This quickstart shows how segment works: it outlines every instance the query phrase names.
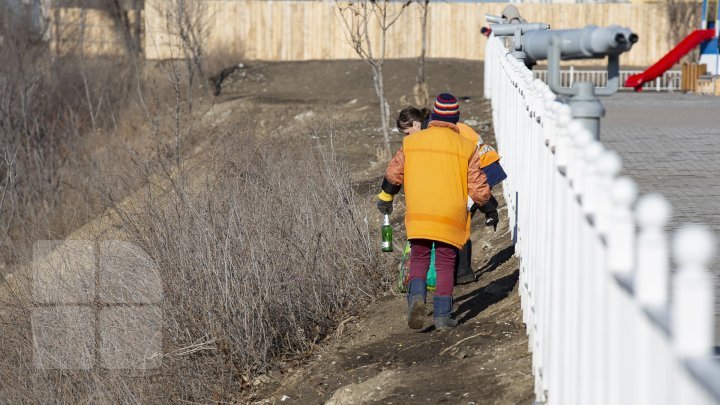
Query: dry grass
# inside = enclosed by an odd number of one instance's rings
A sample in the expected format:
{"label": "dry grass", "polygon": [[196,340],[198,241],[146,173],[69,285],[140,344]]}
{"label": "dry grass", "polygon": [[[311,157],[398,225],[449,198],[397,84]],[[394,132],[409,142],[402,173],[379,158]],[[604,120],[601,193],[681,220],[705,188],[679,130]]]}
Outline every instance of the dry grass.
{"label": "dry grass", "polygon": [[[145,166],[137,167],[146,184],[130,199],[110,206],[116,235],[145,251],[153,266],[139,266],[125,255],[121,259],[132,264],[112,291],[156,291],[158,278],[162,284],[161,315],[162,351],[142,353],[143,345],[135,342],[133,370],[109,370],[102,359],[119,355],[106,345],[101,320],[94,351],[88,358],[91,370],[42,370],[33,365],[33,348],[37,357],[39,343],[37,321],[38,311],[47,307],[37,304],[38,274],[53,273],[36,260],[33,302],[29,281],[5,306],[0,344],[0,397],[13,402],[176,402],[180,400],[204,402],[233,400],[249,387],[256,376],[278,368],[279,361],[296,358],[330,335],[338,321],[353,313],[382,290],[388,281],[376,270],[384,265],[368,230],[366,203],[354,193],[348,171],[329,146],[291,140],[257,139],[251,126],[233,125],[221,132],[203,155],[183,161],[178,169],[172,159],[160,164],[161,170],[150,174]],[[135,314],[131,320],[121,313],[105,321],[105,325],[130,325],[130,344],[157,318],[157,312]],[[76,343],[86,339],[79,315],[73,313],[62,332],[44,332]],[[66,273],[63,279],[43,278],[42,290],[55,290],[61,285],[60,296],[74,295],[79,281],[70,282]],[[93,242],[101,264],[107,255],[100,240]],[[109,307],[96,299],[88,305],[95,311]],[[33,315],[33,329],[27,323]]]}
{"label": "dry grass", "polygon": [[[23,20],[10,18],[0,25],[0,36],[4,39],[0,50],[0,58],[3,62],[0,66],[0,194],[4,197],[0,206],[0,263],[14,263],[18,261],[18,253],[27,254],[32,240],[60,237],[87,220],[92,213],[84,188],[86,179],[93,173],[82,138],[117,125],[118,109],[126,103],[133,89],[131,64],[125,60],[86,60],[80,55],[54,56],[46,42],[23,24]],[[8,12],[1,7],[0,14]]]}
{"label": "dry grass", "polygon": [[[139,403],[216,402],[236,400],[257,376],[280,367],[282,361],[298,358],[331,334],[337,324],[380,293],[391,280],[376,270],[386,265],[369,233],[365,200],[354,192],[346,165],[338,159],[332,145],[289,139],[261,139],[251,124],[235,122],[218,127],[204,122],[214,101],[192,79],[199,61],[170,60],[148,68],[135,63],[132,58],[108,61],[71,56],[52,59],[46,45],[28,35],[7,35],[0,56],[7,62],[0,67],[0,262],[9,261],[16,268],[0,289],[0,403]],[[67,234],[102,213],[99,219],[72,234],[82,242],[62,241]],[[46,239],[61,240],[47,246],[33,242]],[[329,139],[314,133],[304,139]]]}

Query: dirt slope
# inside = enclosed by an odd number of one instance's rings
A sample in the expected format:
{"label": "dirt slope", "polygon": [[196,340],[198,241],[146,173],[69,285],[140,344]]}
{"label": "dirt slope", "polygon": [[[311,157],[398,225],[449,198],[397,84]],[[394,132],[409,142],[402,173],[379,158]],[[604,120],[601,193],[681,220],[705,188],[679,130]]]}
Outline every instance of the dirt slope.
{"label": "dirt slope", "polygon": [[[428,328],[419,333],[408,330],[405,321],[406,303],[404,295],[390,293],[361,311],[361,315],[347,319],[333,336],[303,361],[290,362],[281,371],[257,380],[254,392],[241,400],[259,403],[309,403],[350,404],[374,402],[387,403],[531,403],[533,399],[531,365],[517,291],[518,269],[507,227],[507,213],[502,200],[502,223],[496,232],[481,226],[476,217],[474,228],[474,267],[480,276],[477,283],[456,288],[454,314],[462,323],[455,332],[433,331],[431,314],[425,321]],[[289,134],[308,133],[309,127],[332,129],[338,149],[351,165],[357,189],[366,194],[370,205],[384,169],[384,162],[379,163],[375,151],[381,140],[378,124],[377,108],[367,67],[360,62],[338,61],[261,64],[249,66],[245,77],[262,77],[258,80],[238,80],[230,82],[223,97],[230,99],[252,97],[268,111],[275,110],[279,120],[262,118],[259,124],[271,131]],[[443,60],[431,62],[428,67],[432,94],[448,91],[465,100],[461,106],[461,119],[475,121],[475,127],[488,142],[494,145],[488,105],[482,98],[482,66],[476,62]],[[389,98],[396,111],[412,103],[412,90],[415,61],[390,61],[387,69]],[[402,241],[402,201],[398,201],[393,218],[397,237]],[[393,146],[398,146],[402,138],[396,132],[393,136]],[[380,215],[371,218],[380,228]],[[378,271],[395,273],[395,267]]]}
{"label": "dirt slope", "polygon": [[426,318],[426,328],[419,333],[409,330],[405,323],[406,301],[403,295],[388,295],[368,307],[362,316],[348,320],[332,342],[318,351],[310,363],[254,394],[258,403],[307,403],[350,404],[374,402],[387,403],[451,403],[502,404],[531,403],[533,399],[531,361],[520,313],[519,297],[517,293],[518,267],[508,240],[507,222],[494,234],[487,228],[475,233],[474,240],[478,241],[474,264],[481,275],[478,282],[457,288],[455,294],[454,315],[461,323],[456,331],[434,331],[431,315]]}
{"label": "dirt slope", "polygon": [[[256,380],[250,392],[238,393],[238,402],[275,403],[313,403],[350,404],[369,402],[396,403],[489,403],[508,404],[532,402],[531,356],[528,351],[517,291],[518,264],[513,252],[507,225],[507,215],[499,189],[495,194],[501,202],[501,223],[496,232],[480,226],[477,218],[474,227],[474,267],[481,276],[478,282],[456,289],[454,315],[462,322],[455,332],[439,332],[430,327],[417,334],[405,326],[405,296],[391,293],[359,311],[360,315],[345,320],[333,336],[304,357],[291,356],[275,373]],[[255,124],[260,135],[303,138],[309,142],[326,141],[332,134],[334,147],[351,167],[356,188],[372,204],[385,164],[377,153],[381,140],[377,107],[368,67],[359,61],[336,61],[332,62],[252,63],[229,78],[206,124],[209,130],[227,120],[248,120]],[[478,62],[439,60],[428,63],[431,94],[448,91],[463,99],[461,119],[475,121],[473,125],[489,143],[493,144],[488,105],[482,98],[482,66]],[[416,65],[414,60],[388,62],[386,86],[394,114],[411,103]],[[106,232],[107,218],[101,217],[75,232],[70,239]],[[402,241],[402,203],[397,202],[393,220],[398,240]],[[373,209],[371,219],[380,229],[380,216]],[[391,143],[397,148],[402,138],[395,132]],[[395,275],[397,267],[377,270]],[[426,325],[432,325],[432,316],[427,316]]]}

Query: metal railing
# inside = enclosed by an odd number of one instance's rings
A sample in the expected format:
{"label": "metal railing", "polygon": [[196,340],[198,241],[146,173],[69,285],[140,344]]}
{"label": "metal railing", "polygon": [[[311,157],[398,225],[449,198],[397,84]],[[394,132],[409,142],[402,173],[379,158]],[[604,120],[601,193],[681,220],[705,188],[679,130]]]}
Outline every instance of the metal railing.
{"label": "metal railing", "polygon": [[521,63],[511,57],[497,38],[489,37],[485,67],[485,96],[491,100],[496,140],[509,178],[502,184],[520,268],[519,291],[532,354],[536,400],[553,404],[720,404],[720,365],[713,355],[713,299],[712,276],[706,268],[713,255],[713,236],[700,226],[682,226],[674,236],[673,258],[678,267],[671,278],[669,241],[664,229],[672,211],[666,199],[658,194],[645,195],[636,202],[637,187],[630,177],[618,177],[622,163],[617,153],[609,150],[571,117],[570,107],[559,102],[549,88]]}
{"label": "metal railing", "polygon": [[[561,85],[565,87],[571,87],[574,81],[590,81],[597,87],[605,87],[607,82],[607,70],[579,70],[571,66],[569,69],[561,70]],[[646,90],[665,91],[676,91],[681,89],[681,71],[677,70],[666,71],[661,77],[647,83],[642,87]],[[626,90],[632,90],[632,87],[625,87],[624,84],[629,76],[642,72],[639,70],[620,70],[620,77],[621,89]],[[534,77],[547,83],[547,70],[534,70]]]}

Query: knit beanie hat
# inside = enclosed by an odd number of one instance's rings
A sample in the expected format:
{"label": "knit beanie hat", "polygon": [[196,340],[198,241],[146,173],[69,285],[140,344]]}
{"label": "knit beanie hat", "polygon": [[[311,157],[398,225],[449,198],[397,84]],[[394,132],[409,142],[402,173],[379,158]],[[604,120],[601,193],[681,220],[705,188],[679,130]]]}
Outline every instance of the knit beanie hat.
{"label": "knit beanie hat", "polygon": [[435,101],[433,110],[430,117],[431,120],[436,120],[443,121],[455,124],[459,121],[460,113],[458,100],[452,95],[447,93],[443,93],[438,95]]}

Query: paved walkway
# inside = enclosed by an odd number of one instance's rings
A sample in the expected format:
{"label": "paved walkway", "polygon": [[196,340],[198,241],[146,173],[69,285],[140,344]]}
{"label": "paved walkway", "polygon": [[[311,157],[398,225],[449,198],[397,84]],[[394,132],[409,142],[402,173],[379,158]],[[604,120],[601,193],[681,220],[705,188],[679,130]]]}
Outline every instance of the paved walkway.
{"label": "paved walkway", "polygon": [[[625,173],[631,175],[638,183],[641,193],[660,192],[668,198],[673,207],[672,228],[684,223],[702,223],[710,226],[718,238],[718,252],[720,252],[720,98],[670,93],[645,92],[641,93],[620,93],[602,100],[607,110],[601,129],[601,139],[606,146],[621,154]],[[712,266],[716,279],[716,319],[720,328],[720,260],[716,259]]]}

